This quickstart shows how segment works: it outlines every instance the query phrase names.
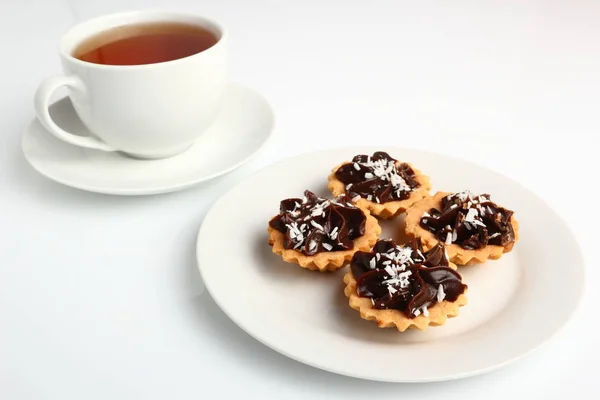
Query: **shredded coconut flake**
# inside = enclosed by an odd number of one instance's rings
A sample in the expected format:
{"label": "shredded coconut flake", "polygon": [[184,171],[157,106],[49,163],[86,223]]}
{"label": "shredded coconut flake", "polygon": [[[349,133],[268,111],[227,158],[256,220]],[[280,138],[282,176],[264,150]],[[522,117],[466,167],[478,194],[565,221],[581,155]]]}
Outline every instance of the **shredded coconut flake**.
{"label": "shredded coconut flake", "polygon": [[313,220],[310,221],[310,222],[312,226],[322,231],[324,231],[324,230],[323,226],[319,224]]}
{"label": "shredded coconut flake", "polygon": [[429,312],[427,306],[423,306],[422,311],[423,311],[423,315],[427,317],[429,316]]}
{"label": "shredded coconut flake", "polygon": [[450,244],[452,243],[452,233],[450,232],[448,232],[446,237],[445,244],[449,245]]}
{"label": "shredded coconut flake", "polygon": [[457,193],[457,195],[456,195],[461,202],[463,202],[469,198],[470,198],[471,194],[472,193],[468,190],[464,190],[464,191]]}
{"label": "shredded coconut flake", "polygon": [[486,227],[486,225],[481,221],[475,219],[475,220],[472,221],[473,225],[478,225],[482,227]]}
{"label": "shredded coconut flake", "polygon": [[477,215],[478,214],[476,209],[470,208],[465,216],[465,221],[471,222],[475,220],[475,218]]}
{"label": "shredded coconut flake", "polygon": [[391,277],[395,276],[396,274],[392,267],[390,265],[386,265],[384,269],[388,274]]}
{"label": "shredded coconut flake", "polygon": [[359,164],[355,162],[353,165],[354,169],[358,171],[360,170],[360,168]]}
{"label": "shredded coconut flake", "polygon": [[322,243],[323,248],[327,250],[327,251],[331,251],[333,247],[333,246],[327,243]]}
{"label": "shredded coconut flake", "polygon": [[298,226],[297,222],[293,222],[289,224],[285,224],[288,229],[289,235],[291,239],[301,244],[304,239],[304,236]]}
{"label": "shredded coconut flake", "polygon": [[329,234],[330,238],[333,240],[335,240],[337,238],[338,234],[338,227],[334,227],[332,231]]}
{"label": "shredded coconut flake", "polygon": [[396,249],[396,253],[395,253],[393,258],[401,264],[411,263],[411,264],[415,262],[412,259],[412,249],[408,247],[403,247],[397,246]]}
{"label": "shredded coconut flake", "polygon": [[438,303],[443,301],[445,299],[446,295],[442,284],[439,284],[438,288],[437,297],[437,301]]}
{"label": "shredded coconut flake", "polygon": [[411,271],[399,272],[403,270],[403,267],[391,266],[386,266],[385,271],[392,277],[383,281],[384,284],[393,285],[398,285],[402,288],[407,288],[410,284],[408,278],[412,273]]}

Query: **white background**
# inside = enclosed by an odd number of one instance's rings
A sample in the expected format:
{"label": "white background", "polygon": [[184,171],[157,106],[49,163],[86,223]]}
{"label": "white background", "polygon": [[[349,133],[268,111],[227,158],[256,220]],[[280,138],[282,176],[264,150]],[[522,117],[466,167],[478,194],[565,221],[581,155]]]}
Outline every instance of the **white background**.
{"label": "white background", "polygon": [[270,100],[277,116],[276,136],[255,160],[230,175],[181,193],[137,198],[109,197],[63,187],[40,176],[27,165],[20,150],[20,135],[33,116],[32,95],[42,78],[61,72],[55,49],[59,37],[73,24],[104,13],[137,8],[165,8],[169,2],[133,0],[33,0],[1,1],[0,10],[0,399],[160,399],[239,398],[324,399],[404,398],[447,399],[563,398],[587,392],[586,399],[599,396],[597,314],[594,290],[588,290],[578,314],[550,343],[518,363],[484,376],[444,383],[400,385],[361,381],[316,370],[290,360],[256,342],[227,319],[204,290],[195,264],[195,240],[198,227],[210,204],[227,189],[253,171],[292,154],[347,144],[370,144],[428,148],[485,164],[523,183],[546,199],[568,222],[579,241],[587,261],[589,284],[599,281],[597,195],[600,122],[600,3],[592,0],[469,1],[329,0],[178,1],[167,8],[201,13],[219,20],[231,31],[231,79],[257,89]]}

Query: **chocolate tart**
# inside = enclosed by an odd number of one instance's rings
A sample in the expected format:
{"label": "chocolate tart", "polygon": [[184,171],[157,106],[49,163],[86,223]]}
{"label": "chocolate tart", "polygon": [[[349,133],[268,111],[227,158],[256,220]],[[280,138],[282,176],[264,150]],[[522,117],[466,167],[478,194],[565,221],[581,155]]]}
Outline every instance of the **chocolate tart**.
{"label": "chocolate tart", "polygon": [[345,162],[335,167],[329,176],[329,188],[335,196],[346,194],[360,207],[370,210],[371,214],[384,219],[395,217],[403,212],[415,203],[428,196],[431,188],[429,178],[418,170],[412,167],[409,163],[401,162],[393,158],[388,153],[381,152],[375,152],[372,156],[366,155],[356,155],[351,162]]}
{"label": "chocolate tart", "polygon": [[459,265],[470,265],[484,262],[488,259],[499,259],[503,254],[511,251],[518,238],[519,225],[514,216],[514,212],[498,205],[492,201],[489,194],[476,195],[468,191],[458,193],[440,192],[429,198],[420,201],[407,211],[405,221],[406,226],[405,231],[408,236],[420,238],[426,250],[435,246],[440,241],[444,243],[451,261]]}
{"label": "chocolate tart", "polygon": [[374,320],[380,328],[395,328],[402,332],[410,328],[424,330],[430,326],[442,325],[450,318],[458,315],[460,307],[466,305],[467,301],[466,295],[467,287],[462,281],[462,277],[455,271],[456,267],[449,262],[443,245],[439,244],[428,251],[424,251],[418,238],[405,245],[399,246],[391,239],[378,241],[371,252],[357,251],[350,262],[351,270],[344,277],[345,288],[344,293],[348,297],[350,307],[360,312],[361,319]]}
{"label": "chocolate tart", "polygon": [[334,271],[344,266],[358,250],[370,250],[382,232],[377,220],[369,212],[356,206],[347,195],[342,195],[332,199],[323,198],[307,190],[302,198],[291,198],[281,201],[279,214],[271,219],[268,226],[269,240],[273,252],[279,255],[288,263],[295,263],[304,268],[323,272],[328,271]]}

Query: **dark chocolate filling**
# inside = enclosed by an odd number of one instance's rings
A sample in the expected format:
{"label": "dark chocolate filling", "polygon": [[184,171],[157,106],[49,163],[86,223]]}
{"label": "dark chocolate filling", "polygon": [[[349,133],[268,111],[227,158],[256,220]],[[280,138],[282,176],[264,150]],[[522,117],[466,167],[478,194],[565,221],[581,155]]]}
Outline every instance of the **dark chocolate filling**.
{"label": "dark chocolate filling", "polygon": [[285,235],[284,249],[294,249],[310,256],[318,253],[352,249],[354,239],[364,235],[365,231],[366,217],[362,210],[355,206],[347,195],[342,195],[333,200],[320,197],[307,190],[304,198],[289,198],[280,202],[280,213],[271,219],[269,225]]}
{"label": "dark chocolate filling", "polygon": [[346,185],[346,191],[352,199],[360,197],[376,203],[382,203],[407,199],[413,190],[421,185],[415,179],[415,173],[409,165],[405,163],[397,164],[397,160],[393,159],[390,155],[384,152],[375,152],[372,156],[358,155],[353,158],[351,163],[342,165],[335,173],[336,178]]}
{"label": "dark chocolate filling", "polygon": [[394,309],[402,311],[412,319],[421,314],[428,315],[428,308],[443,300],[454,301],[466,290],[467,286],[462,283],[461,276],[455,271],[449,267],[449,262],[443,245],[439,244],[427,252],[423,252],[420,239],[413,239],[408,245],[398,247],[392,239],[378,240],[371,252],[358,251],[354,255],[350,265],[352,273],[357,282],[357,294],[362,297],[370,297],[375,309]]}
{"label": "dark chocolate filling", "polygon": [[456,244],[465,249],[479,249],[484,247],[488,244],[492,245],[505,246],[513,242],[515,238],[511,220],[513,212],[497,205],[491,201],[489,194],[474,195],[467,191],[448,195],[442,199],[441,210],[433,208],[420,219],[420,226],[436,235],[439,240],[447,244]]}

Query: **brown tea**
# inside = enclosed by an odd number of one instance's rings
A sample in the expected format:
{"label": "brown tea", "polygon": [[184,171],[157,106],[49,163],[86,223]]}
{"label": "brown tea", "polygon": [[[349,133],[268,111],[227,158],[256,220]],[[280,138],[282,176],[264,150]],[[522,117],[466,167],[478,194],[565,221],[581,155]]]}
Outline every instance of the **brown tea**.
{"label": "brown tea", "polygon": [[158,63],[184,58],[206,50],[216,44],[218,39],[212,32],[200,26],[177,23],[147,23],[141,24],[124,26],[105,31],[81,43],[73,53],[74,57],[86,62],[109,65],[138,65]]}

